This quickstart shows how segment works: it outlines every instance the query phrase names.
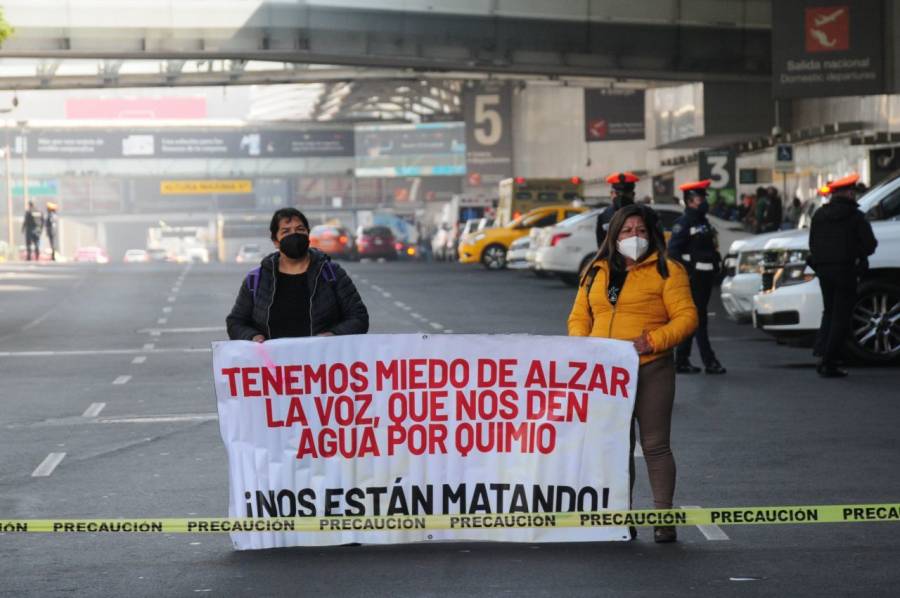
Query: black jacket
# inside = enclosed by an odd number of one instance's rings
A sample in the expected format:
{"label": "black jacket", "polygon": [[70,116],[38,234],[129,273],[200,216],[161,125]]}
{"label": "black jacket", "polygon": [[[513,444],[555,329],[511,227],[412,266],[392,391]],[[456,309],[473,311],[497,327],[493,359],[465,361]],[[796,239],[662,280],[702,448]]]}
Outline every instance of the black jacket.
{"label": "black jacket", "polygon": [[855,201],[841,198],[834,198],[815,213],[811,222],[809,243],[810,251],[810,263],[814,268],[818,266],[850,266],[859,267],[864,265],[868,256],[874,253],[877,243],[870,224],[858,209]]}
{"label": "black jacket", "polygon": [[712,272],[718,272],[719,266],[716,232],[709,222],[705,214],[694,208],[686,208],[683,215],[674,224],[668,246],[669,256],[681,262],[691,274],[698,269],[697,265],[702,264],[699,269],[704,270],[709,269],[704,265],[712,265]]}
{"label": "black jacket", "polygon": [[[308,271],[310,304],[297,309],[309,309],[312,334],[317,335],[324,332],[330,332],[336,335],[363,334],[369,330],[369,319],[367,310],[356,288],[347,273],[338,265],[332,262],[329,256],[314,249],[309,249],[311,260]],[[263,259],[257,273],[252,271],[242,283],[233,308],[226,319],[228,336],[232,340],[250,340],[260,333],[268,339],[273,337],[269,325],[269,311],[274,300],[279,252],[274,252]],[[254,291],[254,273],[257,278]]]}

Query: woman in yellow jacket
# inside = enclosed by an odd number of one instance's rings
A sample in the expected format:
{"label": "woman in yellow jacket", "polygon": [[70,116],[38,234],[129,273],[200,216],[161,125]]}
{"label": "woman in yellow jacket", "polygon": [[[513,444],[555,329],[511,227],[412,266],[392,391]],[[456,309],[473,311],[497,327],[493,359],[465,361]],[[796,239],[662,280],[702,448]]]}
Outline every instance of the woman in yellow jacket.
{"label": "woman in yellow jacket", "polygon": [[[667,258],[665,241],[655,212],[646,205],[629,205],[618,210],[610,223],[608,234],[593,264],[583,274],[581,284],[568,320],[569,336],[592,336],[631,341],[640,357],[638,385],[634,409],[656,509],[672,509],[676,468],[669,441],[675,389],[675,370],[672,349],[696,330],[698,319],[687,274],[679,263]],[[675,527],[656,527],[653,538],[658,542],[673,542],[677,539]],[[630,471],[632,488],[634,483],[634,425],[632,425]]]}

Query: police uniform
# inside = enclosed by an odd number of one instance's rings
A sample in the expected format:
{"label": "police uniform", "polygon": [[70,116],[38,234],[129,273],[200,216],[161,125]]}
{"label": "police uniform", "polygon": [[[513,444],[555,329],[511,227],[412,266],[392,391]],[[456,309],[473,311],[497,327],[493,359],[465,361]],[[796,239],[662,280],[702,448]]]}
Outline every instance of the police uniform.
{"label": "police uniform", "polygon": [[607,177],[606,182],[612,185],[612,195],[613,199],[612,204],[605,209],[600,215],[597,220],[596,227],[596,236],[598,249],[601,247],[606,237],[610,222],[617,210],[626,205],[634,204],[634,196],[635,184],[640,178],[630,172],[621,172],[611,174]]}
{"label": "police uniform", "polygon": [[874,253],[877,243],[870,224],[856,205],[856,186],[859,179],[859,174],[853,174],[826,185],[819,193],[823,195],[830,195],[830,201],[815,213],[811,222],[809,242],[810,252],[809,263],[815,272],[822,291],[824,309],[814,351],[821,359],[816,371],[823,377],[843,377],[848,373],[837,367],[840,354],[850,332],[853,307],[856,301],[857,281],[868,265],[868,256]]}
{"label": "police uniform", "polygon": [[25,213],[22,230],[25,236],[26,244],[26,255],[29,262],[32,258],[32,247],[35,261],[40,259],[40,239],[44,223],[42,212],[34,207],[33,202],[29,202],[29,205]]}
{"label": "police uniform", "polygon": [[697,373],[701,369],[692,365],[689,359],[694,338],[696,339],[707,374],[722,374],[727,372],[717,359],[709,341],[707,322],[708,303],[720,268],[716,239],[716,232],[707,219],[706,190],[711,183],[709,179],[680,185],[686,206],[693,198],[700,197],[703,201],[698,208],[686,207],[684,213],[674,224],[668,247],[669,256],[684,264],[689,274],[692,294],[698,313],[698,326],[693,336],[689,337],[676,347],[676,371],[680,373]]}

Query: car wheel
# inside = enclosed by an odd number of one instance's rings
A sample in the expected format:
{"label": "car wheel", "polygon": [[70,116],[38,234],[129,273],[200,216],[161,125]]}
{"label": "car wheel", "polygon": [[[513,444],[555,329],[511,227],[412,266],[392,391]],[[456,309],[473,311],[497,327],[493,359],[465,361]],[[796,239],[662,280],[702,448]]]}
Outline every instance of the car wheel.
{"label": "car wheel", "polygon": [[487,246],[483,251],[481,260],[483,265],[490,270],[499,270],[506,267],[506,248],[498,244]]}
{"label": "car wheel", "polygon": [[860,287],[857,300],[852,313],[850,338],[847,347],[849,353],[857,359],[872,363],[883,364],[900,360],[900,285],[886,280],[875,279],[864,282]]}

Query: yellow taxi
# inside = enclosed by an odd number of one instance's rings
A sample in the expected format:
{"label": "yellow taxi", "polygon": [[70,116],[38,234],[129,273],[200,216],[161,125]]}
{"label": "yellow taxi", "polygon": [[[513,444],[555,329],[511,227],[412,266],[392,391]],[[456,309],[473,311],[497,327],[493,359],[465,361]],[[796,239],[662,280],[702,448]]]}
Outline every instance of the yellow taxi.
{"label": "yellow taxi", "polygon": [[506,254],[513,241],[528,234],[532,228],[540,228],[554,225],[569,217],[586,211],[587,207],[577,207],[570,205],[554,205],[533,209],[505,226],[487,229],[467,236],[460,240],[459,251],[459,259],[461,263],[482,263],[487,269],[498,270],[506,267]]}

